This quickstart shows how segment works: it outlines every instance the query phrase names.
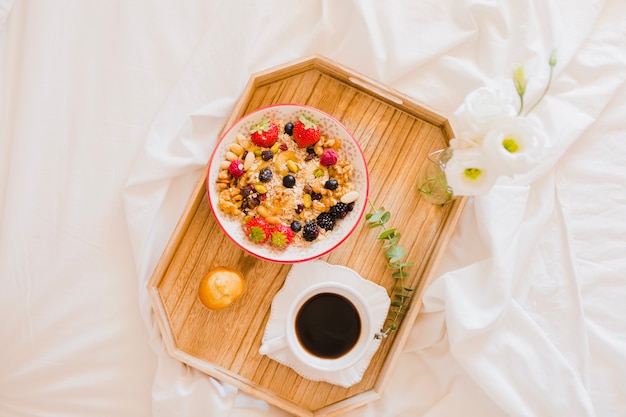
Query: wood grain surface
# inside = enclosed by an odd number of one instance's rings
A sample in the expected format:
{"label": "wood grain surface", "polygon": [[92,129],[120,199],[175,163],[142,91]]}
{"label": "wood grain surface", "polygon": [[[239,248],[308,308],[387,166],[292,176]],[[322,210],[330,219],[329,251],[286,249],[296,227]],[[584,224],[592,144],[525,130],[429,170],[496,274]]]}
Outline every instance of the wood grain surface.
{"label": "wood grain surface", "polygon": [[[273,297],[280,288],[291,267],[258,259],[242,251],[222,233],[210,211],[205,190],[206,172],[202,175],[149,283],[149,290],[164,337],[170,337],[170,353],[187,363],[295,414],[304,415],[334,415],[359,406],[380,396],[419,310],[423,291],[431,278],[431,271],[448,242],[466,200],[459,199],[445,206],[434,205],[421,198],[417,189],[417,176],[427,163],[428,153],[447,146],[452,133],[445,118],[404,96],[322,57],[313,57],[258,74],[251,79],[224,129],[250,111],[272,104],[295,103],[313,106],[336,117],[354,134],[364,152],[370,175],[370,201],[391,211],[390,227],[398,227],[402,234],[401,242],[413,264],[407,285],[416,288],[409,313],[398,331],[382,342],[361,382],[347,389],[327,383],[309,381],[288,368],[258,353]],[[367,228],[364,222],[340,247],[322,258],[329,263],[348,266],[364,277],[389,289],[394,283],[376,237],[379,231]],[[241,299],[224,310],[210,311],[201,304],[197,295],[199,282],[207,271],[218,266],[227,266],[241,271],[246,279],[246,291]]]}

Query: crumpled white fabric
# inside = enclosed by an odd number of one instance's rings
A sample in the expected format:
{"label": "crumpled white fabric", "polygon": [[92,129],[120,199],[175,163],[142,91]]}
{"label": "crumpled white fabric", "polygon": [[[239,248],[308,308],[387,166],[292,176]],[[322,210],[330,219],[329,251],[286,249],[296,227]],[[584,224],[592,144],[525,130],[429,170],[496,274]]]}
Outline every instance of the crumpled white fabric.
{"label": "crumpled white fabric", "polygon": [[[124,203],[140,281],[143,290],[231,109],[251,73],[317,52],[364,73],[448,114],[460,103],[467,92],[498,77],[507,77],[513,65],[524,60],[541,87],[543,64],[556,46],[559,52],[553,88],[532,117],[539,118],[550,138],[551,155],[536,169],[518,181],[500,183],[488,196],[476,198],[469,203],[439,270],[439,276],[425,294],[423,309],[383,398],[367,406],[348,412],[349,416],[445,416],[462,414],[498,416],[613,415],[622,407],[624,362],[602,358],[604,351],[624,360],[624,350],[619,348],[620,329],[613,320],[609,329],[587,313],[597,305],[591,276],[597,271],[585,264],[581,252],[588,240],[572,234],[583,229],[570,223],[573,212],[585,204],[574,194],[580,188],[568,182],[580,175],[573,167],[557,165],[577,140],[593,138],[594,122],[623,88],[625,74],[624,7],[616,2],[557,1],[511,2],[472,1],[454,2],[306,2],[293,7],[284,2],[260,3],[242,8],[236,2],[220,4],[219,19],[214,20],[151,128],[124,190]],[[281,411],[173,360],[164,350],[146,293],[141,291],[140,306],[159,359],[153,390],[153,416],[220,414],[235,416],[282,415]],[[619,369],[614,377],[621,381],[610,387],[610,371],[601,362],[606,359]],[[614,282],[624,264],[615,259]],[[617,300],[611,297],[611,311],[621,308]],[[615,158],[608,173],[618,169],[620,160]],[[604,132],[607,142],[620,132]],[[529,90],[529,97],[538,97],[539,90]],[[615,211],[610,218],[619,221]]]}

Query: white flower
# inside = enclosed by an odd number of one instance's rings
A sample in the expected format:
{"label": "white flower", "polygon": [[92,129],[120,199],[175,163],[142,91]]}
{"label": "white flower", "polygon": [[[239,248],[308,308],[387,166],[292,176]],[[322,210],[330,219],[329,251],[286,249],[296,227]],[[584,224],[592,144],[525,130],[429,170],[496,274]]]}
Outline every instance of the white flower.
{"label": "white flower", "polygon": [[515,116],[516,112],[511,103],[511,98],[506,96],[499,90],[487,87],[482,87],[473,91],[467,95],[463,103],[454,114],[455,117],[453,121],[454,127],[458,133],[457,137],[458,141],[457,145],[461,149],[480,145],[486,132],[490,130],[494,124],[503,118]]}
{"label": "white flower", "polygon": [[527,172],[537,164],[544,148],[545,140],[541,135],[541,131],[531,120],[521,117],[503,118],[486,134],[482,146],[483,154],[488,164],[504,175],[513,175]]}
{"label": "white flower", "polygon": [[456,196],[468,196],[486,194],[491,188],[497,179],[497,175],[494,171],[487,163],[479,149],[459,149],[454,151],[452,157],[446,164],[445,169],[446,180]]}

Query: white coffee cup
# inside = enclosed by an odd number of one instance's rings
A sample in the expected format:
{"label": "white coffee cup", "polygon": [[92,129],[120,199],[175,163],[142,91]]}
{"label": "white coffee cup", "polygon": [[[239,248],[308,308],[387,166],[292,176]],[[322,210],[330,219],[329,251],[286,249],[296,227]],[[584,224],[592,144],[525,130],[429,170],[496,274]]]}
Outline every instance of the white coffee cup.
{"label": "white coffee cup", "polygon": [[[263,355],[283,349],[288,349],[295,360],[308,367],[320,371],[340,371],[355,365],[368,351],[371,344],[375,341],[374,337],[377,330],[372,328],[373,318],[371,310],[362,295],[348,285],[338,282],[322,282],[310,286],[296,295],[290,302],[284,322],[284,330],[283,334],[273,339],[264,341],[258,352]],[[299,313],[305,304],[314,298],[324,294],[330,294],[338,296],[346,304],[352,304],[360,322],[360,331],[351,347],[345,352],[336,357],[329,357],[325,355],[315,354],[305,347],[306,342],[301,340],[296,329],[296,323]],[[337,317],[338,322],[343,318]]]}

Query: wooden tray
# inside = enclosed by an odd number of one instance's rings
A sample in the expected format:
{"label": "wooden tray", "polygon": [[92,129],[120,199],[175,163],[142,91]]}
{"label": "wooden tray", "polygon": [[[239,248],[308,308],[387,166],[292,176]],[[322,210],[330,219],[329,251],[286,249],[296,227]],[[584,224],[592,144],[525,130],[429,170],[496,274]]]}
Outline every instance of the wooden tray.
{"label": "wooden tray", "polygon": [[[259,260],[241,250],[222,233],[210,211],[205,190],[206,171],[202,174],[148,285],[150,296],[166,345],[171,355],[187,364],[296,415],[309,416],[336,415],[374,400],[380,397],[420,308],[423,291],[431,279],[431,273],[449,240],[466,200],[460,199],[442,207],[428,202],[418,194],[416,176],[426,165],[429,152],[448,146],[452,133],[446,118],[392,90],[323,57],[316,56],[253,75],[226,124],[225,129],[251,110],[276,103],[298,103],[316,107],[336,117],[354,134],[364,152],[370,172],[370,201],[391,211],[390,227],[398,227],[402,234],[401,244],[407,249],[411,276],[407,284],[415,289],[411,307],[399,329],[382,343],[360,383],[348,388],[307,380],[290,369],[258,353],[274,294],[279,290],[291,266]],[[369,229],[364,223],[341,246],[322,258],[330,263],[348,266],[367,278],[389,289],[394,283],[377,239],[378,229]],[[239,301],[221,311],[210,311],[201,304],[197,295],[198,282],[208,270],[221,265],[235,268],[245,273],[247,289]]]}

